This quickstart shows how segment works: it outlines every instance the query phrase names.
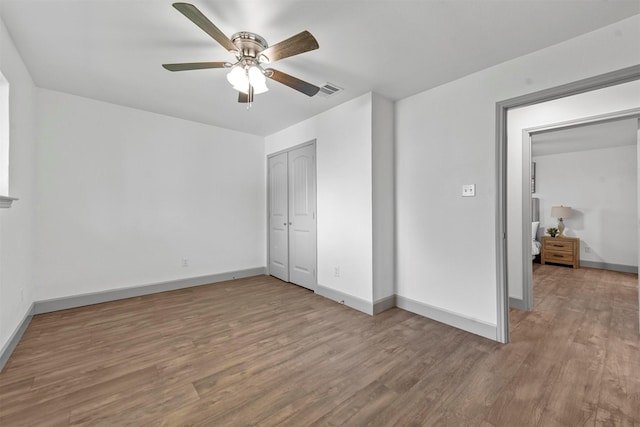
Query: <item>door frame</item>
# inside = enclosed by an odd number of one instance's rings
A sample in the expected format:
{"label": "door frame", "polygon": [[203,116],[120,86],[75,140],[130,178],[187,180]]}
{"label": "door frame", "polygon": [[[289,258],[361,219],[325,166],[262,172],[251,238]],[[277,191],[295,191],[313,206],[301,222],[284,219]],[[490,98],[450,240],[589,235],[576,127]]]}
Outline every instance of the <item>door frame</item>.
{"label": "door frame", "polygon": [[548,101],[633,81],[640,80],[640,64],[563,85],[505,100],[496,103],[496,210],[496,238],[497,309],[496,340],[503,343],[509,343],[509,304],[507,268],[508,255],[506,248],[507,236],[506,232],[507,218],[507,115],[508,109],[542,103]]}
{"label": "door frame", "polygon": [[[270,204],[271,198],[269,182],[269,159],[275,156],[308,146],[313,146],[314,150],[314,170],[315,176],[314,183],[315,187],[314,190],[316,198],[316,204],[315,202],[316,212],[315,231],[316,235],[315,262],[315,282],[314,291],[317,290],[318,278],[318,267],[317,228],[318,215],[317,192],[317,175],[317,148],[316,139],[314,138],[305,142],[289,147],[280,150],[267,155],[266,160],[267,167],[266,168],[266,189],[267,199],[266,220],[267,228],[266,226],[267,237],[266,241],[267,265],[267,274],[270,275],[270,229],[269,225],[270,217]],[[287,187],[289,181],[287,178]]]}
{"label": "door frame", "polygon": [[[587,125],[591,125],[630,119],[640,119],[640,108],[633,109],[625,110],[597,115],[584,117],[572,120],[547,124],[530,128],[523,129],[522,134],[522,141],[523,145],[522,150],[522,170],[523,194],[529,194],[531,191],[530,185],[531,163],[531,148],[533,135],[579,127]],[[523,305],[524,310],[529,311],[533,311],[532,260],[530,239],[531,229],[528,224],[531,222],[531,197],[523,197],[522,217],[523,231],[523,249],[522,253],[523,257]],[[639,183],[640,185],[640,177],[638,177]]]}

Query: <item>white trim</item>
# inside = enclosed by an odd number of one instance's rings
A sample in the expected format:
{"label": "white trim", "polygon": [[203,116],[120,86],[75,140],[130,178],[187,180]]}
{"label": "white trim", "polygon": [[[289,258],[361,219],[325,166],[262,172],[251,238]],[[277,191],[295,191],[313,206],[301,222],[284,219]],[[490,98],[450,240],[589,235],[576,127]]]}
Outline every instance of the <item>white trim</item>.
{"label": "white trim", "polygon": [[267,159],[274,156],[297,149],[310,145],[315,145],[317,140],[314,138],[310,140],[290,147],[282,149],[278,151],[267,154]]}
{"label": "white trim", "polygon": [[374,315],[391,308],[396,307],[471,333],[496,341],[497,331],[496,325],[491,324],[453,312],[416,301],[402,296],[394,295],[380,299],[374,303],[371,303],[362,299],[318,284],[317,294],[367,314]]}
{"label": "white trim", "polygon": [[491,324],[443,309],[426,304],[407,298],[396,295],[396,303],[397,307],[448,325],[492,340],[496,340],[497,332],[496,325]]}
{"label": "white trim", "polygon": [[204,285],[230,280],[249,277],[266,274],[266,267],[257,267],[253,268],[223,273],[182,279],[164,282],[105,291],[71,296],[38,301],[34,302],[33,314],[39,314],[68,309],[146,295]]}
{"label": "white trim", "polygon": [[23,319],[17,327],[7,342],[4,346],[0,351],[0,373],[20,341],[30,323],[33,316],[33,311],[34,305],[33,302],[26,312]]}
{"label": "white trim", "polygon": [[374,313],[374,307],[373,303],[360,298],[342,292],[331,288],[325,287],[319,284],[318,283],[315,293],[326,298],[330,299],[372,316]]}
{"label": "white trim", "polygon": [[5,194],[1,203],[0,208],[10,208],[13,199],[7,196],[10,192],[9,172],[10,160],[10,148],[11,140],[10,133],[11,125],[10,116],[11,112],[10,91],[10,84],[0,69],[0,194]]}
{"label": "white trim", "polygon": [[18,200],[17,198],[9,197],[0,195],[0,208],[9,208],[12,206],[12,202]]}
{"label": "white trim", "polygon": [[527,311],[527,309],[525,303],[523,299],[518,299],[513,297],[509,297],[509,304],[510,308],[513,308],[525,311]]}
{"label": "white trim", "polygon": [[522,162],[521,169],[523,173],[528,173],[527,179],[522,179],[522,223],[523,225],[521,238],[523,243],[522,275],[523,291],[523,306],[522,310],[532,311],[533,307],[532,262],[531,228],[532,216],[531,165],[532,158],[531,151],[531,136],[526,130],[522,130],[522,141],[526,141],[526,150],[523,146],[522,155]]}
{"label": "white trim", "polygon": [[[258,267],[250,269],[183,279],[133,287],[52,299],[34,302],[26,313],[24,318],[0,353],[0,372],[22,337],[34,315],[146,295],[198,286],[213,284],[218,282],[266,274],[266,267]],[[453,312],[396,295],[392,295],[378,300],[374,304],[365,300],[318,284],[315,293],[321,296],[335,301],[369,315],[375,315],[392,308],[397,307],[448,325],[496,341],[497,326],[475,319],[469,318]]]}
{"label": "white trim", "polygon": [[609,270],[618,272],[638,274],[638,266],[629,265],[615,264],[603,262],[592,261],[580,260],[580,268],[592,268]]}
{"label": "white trim", "polygon": [[373,303],[373,315],[376,315],[392,308],[396,307],[396,295],[392,295],[387,297],[379,299]]}
{"label": "white trim", "polygon": [[22,321],[0,352],[0,372],[9,359],[22,337],[34,315],[112,301],[180,289],[211,284],[236,279],[266,274],[266,266],[223,273],[176,280],[126,288],[46,300],[33,302]]}
{"label": "white trim", "polygon": [[507,206],[506,202],[507,192],[507,148],[506,144],[507,126],[507,101],[496,103],[496,167],[496,216],[495,221],[496,237],[496,316],[497,320],[496,339],[499,343],[509,343],[509,311],[508,278],[507,270],[508,258],[506,231]]}
{"label": "white trim", "polygon": [[568,129],[585,126],[585,125],[606,123],[633,118],[640,117],[640,108],[633,108],[630,109],[579,118],[577,119],[547,124],[525,129],[531,135]]}

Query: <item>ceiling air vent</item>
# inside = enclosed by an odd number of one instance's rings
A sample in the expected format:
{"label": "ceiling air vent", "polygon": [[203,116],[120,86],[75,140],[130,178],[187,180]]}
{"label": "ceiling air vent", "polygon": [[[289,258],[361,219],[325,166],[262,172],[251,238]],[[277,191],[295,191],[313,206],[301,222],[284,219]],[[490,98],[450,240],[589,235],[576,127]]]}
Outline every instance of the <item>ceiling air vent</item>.
{"label": "ceiling air vent", "polygon": [[338,93],[343,91],[345,89],[338,87],[338,86],[331,83],[324,83],[324,84],[320,86],[320,91],[319,93],[323,96],[327,97],[332,96]]}

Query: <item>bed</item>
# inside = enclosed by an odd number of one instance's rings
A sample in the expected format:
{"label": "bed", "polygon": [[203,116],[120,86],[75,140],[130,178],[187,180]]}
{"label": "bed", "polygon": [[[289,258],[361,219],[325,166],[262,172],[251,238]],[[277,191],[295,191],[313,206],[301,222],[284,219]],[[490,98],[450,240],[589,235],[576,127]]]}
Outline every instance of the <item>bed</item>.
{"label": "bed", "polygon": [[531,198],[531,211],[532,225],[531,229],[532,241],[532,260],[535,260],[541,251],[541,243],[537,239],[538,230],[540,222],[539,219],[539,198]]}

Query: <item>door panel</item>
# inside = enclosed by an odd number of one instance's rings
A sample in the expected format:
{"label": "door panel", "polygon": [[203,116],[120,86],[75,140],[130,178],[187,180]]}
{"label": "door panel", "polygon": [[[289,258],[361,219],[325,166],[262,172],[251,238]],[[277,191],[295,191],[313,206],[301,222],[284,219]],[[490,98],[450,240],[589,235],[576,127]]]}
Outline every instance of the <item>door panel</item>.
{"label": "door panel", "polygon": [[270,274],[285,281],[289,281],[289,271],[288,224],[289,220],[288,215],[288,173],[287,152],[276,156],[270,157],[268,163],[269,179],[269,274]]}
{"label": "door panel", "polygon": [[288,159],[289,183],[289,281],[315,291],[316,283],[315,273],[316,265],[316,214],[315,151],[313,144],[296,149],[290,150]]}

